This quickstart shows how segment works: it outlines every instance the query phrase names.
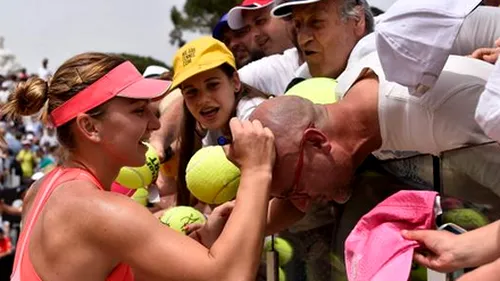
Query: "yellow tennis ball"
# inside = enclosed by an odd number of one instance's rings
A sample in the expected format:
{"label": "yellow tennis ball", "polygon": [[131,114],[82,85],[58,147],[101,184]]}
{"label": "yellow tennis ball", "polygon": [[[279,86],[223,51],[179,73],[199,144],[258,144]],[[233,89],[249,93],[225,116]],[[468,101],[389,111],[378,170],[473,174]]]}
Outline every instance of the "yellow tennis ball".
{"label": "yellow tennis ball", "polygon": [[186,183],[189,190],[198,200],[210,204],[220,204],[233,199],[236,195],[240,180],[240,170],[231,162],[227,158],[222,146],[208,146],[197,151],[190,160],[186,169]]}
{"label": "yellow tennis ball", "polygon": [[148,200],[148,196],[149,194],[147,189],[143,188],[138,188],[131,197],[133,200],[144,206],[147,206]]}
{"label": "yellow tennis ball", "polygon": [[[274,248],[275,250],[278,254],[279,265],[282,266],[288,263],[292,259],[293,255],[293,248],[290,243],[286,240],[282,238],[278,237],[274,237]],[[272,239],[267,237],[264,243],[264,252],[268,252],[272,250]]]}
{"label": "yellow tennis ball", "polygon": [[194,208],[186,206],[178,206],[169,209],[164,212],[160,219],[162,223],[179,232],[186,234],[184,227],[189,224],[198,223],[202,224],[206,222],[206,218],[201,212]]}
{"label": "yellow tennis ball", "polygon": [[307,99],[316,104],[328,104],[335,103],[337,99],[335,91],[337,85],[337,81],[334,79],[322,77],[313,78],[307,79],[299,83],[288,90],[285,95],[292,96],[298,96]]}
{"label": "yellow tennis ball", "polygon": [[489,219],[484,215],[478,211],[473,209],[463,208],[461,209],[455,209],[444,212],[442,217],[443,223],[454,223],[460,226],[469,231],[473,230],[486,225],[489,224]]}
{"label": "yellow tennis ball", "polygon": [[427,281],[427,268],[424,267],[414,263],[412,263],[412,268],[410,272],[410,280],[415,281]]}
{"label": "yellow tennis ball", "polygon": [[287,277],[286,279],[286,274],[284,270],[280,267],[279,268],[279,281],[286,281]]}
{"label": "yellow tennis ball", "polygon": [[149,186],[157,178],[160,167],[160,163],[158,155],[153,147],[149,144],[145,143],[149,147],[145,155],[146,161],[144,165],[140,167],[123,167],[120,171],[115,181],[126,188],[133,189],[143,188]]}

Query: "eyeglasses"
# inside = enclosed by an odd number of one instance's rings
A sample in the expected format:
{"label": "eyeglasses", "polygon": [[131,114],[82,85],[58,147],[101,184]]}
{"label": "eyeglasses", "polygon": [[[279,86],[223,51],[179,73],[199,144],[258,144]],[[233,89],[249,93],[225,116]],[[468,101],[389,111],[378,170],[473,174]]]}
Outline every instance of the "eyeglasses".
{"label": "eyeglasses", "polygon": [[[297,190],[298,185],[300,181],[303,169],[304,149],[305,142],[305,138],[303,136],[299,145],[299,158],[295,167],[294,180],[291,188],[287,190],[278,196],[274,196],[275,198],[285,200],[290,200],[305,199],[311,197],[307,193],[298,191]],[[310,128],[314,128],[314,124],[310,123],[307,127],[306,130]]]}

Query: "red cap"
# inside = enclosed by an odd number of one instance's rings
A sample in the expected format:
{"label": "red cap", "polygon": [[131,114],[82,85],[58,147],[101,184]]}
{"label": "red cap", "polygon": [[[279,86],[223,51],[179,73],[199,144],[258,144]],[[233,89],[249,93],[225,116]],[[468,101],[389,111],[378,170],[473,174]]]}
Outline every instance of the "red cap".
{"label": "red cap", "polygon": [[228,12],[228,23],[229,27],[233,30],[237,30],[243,28],[245,25],[243,21],[242,12],[244,10],[256,10],[264,8],[272,4],[274,0],[244,0],[240,5],[233,8]]}

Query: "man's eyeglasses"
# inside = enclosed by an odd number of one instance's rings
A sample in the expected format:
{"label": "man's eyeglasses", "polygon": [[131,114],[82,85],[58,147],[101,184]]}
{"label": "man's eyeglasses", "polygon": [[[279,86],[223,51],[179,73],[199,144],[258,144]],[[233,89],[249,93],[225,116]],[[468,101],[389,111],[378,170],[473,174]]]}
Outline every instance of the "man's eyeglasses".
{"label": "man's eyeglasses", "polygon": [[[299,158],[295,167],[294,180],[291,188],[287,190],[280,195],[274,197],[278,199],[288,200],[305,199],[310,197],[307,193],[297,191],[298,185],[301,178],[302,173],[303,169],[304,153],[305,138],[302,137],[299,147]],[[310,128],[314,128],[314,124],[312,123],[307,126],[306,130]]]}

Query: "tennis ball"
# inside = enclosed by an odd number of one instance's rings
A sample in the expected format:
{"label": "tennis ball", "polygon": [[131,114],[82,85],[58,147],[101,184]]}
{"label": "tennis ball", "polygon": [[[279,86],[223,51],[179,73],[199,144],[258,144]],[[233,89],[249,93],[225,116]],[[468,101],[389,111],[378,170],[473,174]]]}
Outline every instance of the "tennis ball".
{"label": "tennis ball", "polygon": [[186,169],[186,184],[191,194],[201,201],[210,204],[220,204],[233,199],[236,195],[240,180],[240,170],[232,163],[228,160],[222,146],[207,146],[197,151],[190,160]]}
{"label": "tennis ball", "polygon": [[206,222],[205,216],[199,211],[194,208],[186,206],[178,206],[169,209],[163,213],[160,219],[162,223],[179,232],[186,234],[183,228],[187,225],[195,223],[200,223],[202,224]]}
{"label": "tennis ball", "polygon": [[[278,255],[279,265],[282,266],[287,264],[292,259],[293,255],[293,248],[290,243],[286,240],[282,238],[278,237],[274,237],[274,248],[276,252],[277,250]],[[268,252],[272,250],[272,239],[268,239],[267,237],[264,243],[264,252]]]}
{"label": "tennis ball", "polygon": [[342,259],[334,253],[332,252],[328,253],[330,263],[332,268],[332,280],[341,281],[347,281],[347,278],[345,266]]}
{"label": "tennis ball", "polygon": [[412,267],[410,274],[410,279],[408,280],[415,281],[427,281],[427,268],[424,267],[414,263],[413,262]]}
{"label": "tennis ball", "polygon": [[280,267],[279,268],[279,281],[286,281],[286,274],[284,270]]}
{"label": "tennis ball", "polygon": [[157,178],[160,167],[160,162],[157,154],[154,148],[150,144],[144,143],[149,147],[145,155],[146,161],[144,165],[140,167],[123,167],[120,171],[115,181],[126,188],[133,189],[143,188],[149,186]]}
{"label": "tennis ball", "polygon": [[322,77],[318,77],[314,78],[307,79],[299,83],[288,90],[285,95],[292,96],[298,96],[307,99],[316,104],[329,104],[337,102],[335,91],[338,82],[334,79]]}
{"label": "tennis ball", "polygon": [[469,231],[489,224],[488,218],[479,212],[473,209],[464,208],[462,209],[457,209],[451,210],[444,212],[442,218],[444,223],[454,223],[460,226]]}
{"label": "tennis ball", "polygon": [[148,200],[148,190],[144,188],[138,188],[134,193],[131,198],[135,201],[144,206],[147,206]]}

